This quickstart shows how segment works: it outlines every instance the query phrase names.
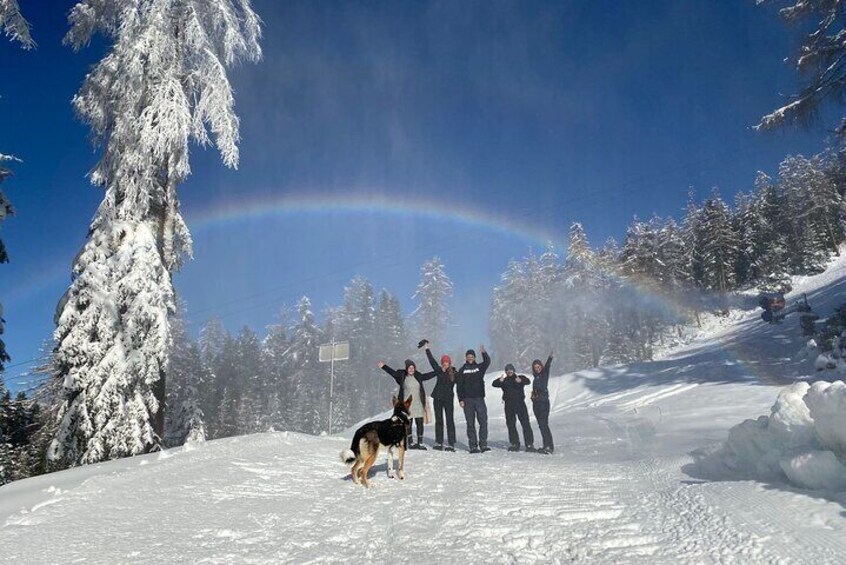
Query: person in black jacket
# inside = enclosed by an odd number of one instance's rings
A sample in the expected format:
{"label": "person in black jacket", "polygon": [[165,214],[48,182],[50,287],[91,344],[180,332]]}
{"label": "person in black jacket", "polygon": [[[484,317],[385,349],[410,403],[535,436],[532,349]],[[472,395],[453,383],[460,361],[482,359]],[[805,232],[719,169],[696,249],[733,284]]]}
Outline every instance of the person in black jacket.
{"label": "person in black jacket", "polygon": [[543,447],[537,452],[545,454],[551,454],[554,450],[554,445],[552,435],[548,423],[550,407],[548,384],[551,363],[554,358],[551,352],[545,364],[538,359],[534,360],[532,366],[533,377],[532,390],[533,411],[538,422],[539,427],[543,440]]}
{"label": "person in black jacket", "polygon": [[[491,451],[487,445],[488,433],[488,426],[487,409],[485,401],[485,390],[484,377],[491,361],[483,345],[479,347],[483,358],[482,364],[476,363],[476,353],[471,349],[467,351],[465,357],[465,364],[458,370],[459,376],[456,387],[459,404],[463,409],[466,417],[468,441],[471,453],[477,453]],[[479,423],[479,434],[477,439],[475,424],[477,418]]]}
{"label": "person in black jacket", "polygon": [[533,433],[530,425],[528,412],[525,401],[525,387],[531,384],[529,378],[523,375],[517,375],[512,363],[505,366],[505,375],[493,381],[492,386],[502,389],[506,422],[510,444],[509,451],[519,451],[520,445],[518,433],[516,427],[516,419],[519,419],[523,431],[523,435],[527,452],[534,452],[533,439]]}
{"label": "person in black jacket", "polygon": [[405,360],[405,370],[395,370],[380,361],[377,366],[392,376],[399,386],[399,398],[407,398],[412,397],[412,403],[409,410],[409,415],[414,420],[417,431],[417,444],[412,443],[411,427],[407,440],[408,449],[427,450],[422,443],[424,432],[424,421],[427,411],[427,400],[423,382],[436,376],[436,372],[424,373],[417,371],[415,363],[410,360]]}
{"label": "person in black jacket", "polygon": [[[458,377],[458,372],[452,365],[450,355],[443,355],[439,365],[430,349],[427,339],[425,345],[426,354],[432,368],[437,375],[437,382],[431,394],[435,413],[435,444],[433,449],[454,452],[456,437],[454,419],[454,386]],[[444,447],[444,423],[446,422],[448,445]]]}

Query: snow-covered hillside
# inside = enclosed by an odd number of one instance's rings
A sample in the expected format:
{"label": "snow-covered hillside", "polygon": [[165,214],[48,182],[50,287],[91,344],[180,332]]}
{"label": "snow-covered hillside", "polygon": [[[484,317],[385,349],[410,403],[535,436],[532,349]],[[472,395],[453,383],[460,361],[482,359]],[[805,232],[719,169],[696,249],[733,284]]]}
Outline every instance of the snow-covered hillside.
{"label": "snow-covered hillside", "polygon": [[[321,438],[281,432],[215,441],[203,445],[97,465],[13,483],[0,489],[0,560],[4,563],[389,563],[741,563],[843,563],[846,557],[846,496],[832,492],[799,490],[780,481],[756,482],[710,472],[695,454],[722,445],[733,425],[768,414],[784,384],[813,373],[813,360],[795,358],[803,343],[795,317],[778,326],[765,325],[753,311],[735,315],[716,330],[656,362],[586,371],[550,379],[551,423],[557,448],[553,456],[506,452],[506,433],[499,391],[488,388],[492,453],[408,452],[406,481],[388,479],[381,458],[369,491],[352,483],[337,454],[348,445],[351,432]],[[836,262],[825,274],[800,281],[795,292],[806,292],[816,310],[824,314],[846,299],[846,261]],[[458,436],[464,438],[464,422],[458,421]]]}

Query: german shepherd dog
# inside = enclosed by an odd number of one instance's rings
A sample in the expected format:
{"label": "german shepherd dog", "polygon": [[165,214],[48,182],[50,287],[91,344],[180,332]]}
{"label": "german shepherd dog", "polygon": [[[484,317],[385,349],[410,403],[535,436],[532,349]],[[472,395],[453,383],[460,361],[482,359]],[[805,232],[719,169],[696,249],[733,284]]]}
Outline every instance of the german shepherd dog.
{"label": "german shepherd dog", "polygon": [[394,411],[392,417],[386,420],[370,422],[363,425],[356,431],[352,440],[350,449],[344,450],[340,455],[342,462],[352,466],[351,474],[354,482],[369,487],[367,477],[370,469],[374,463],[382,446],[388,447],[387,462],[388,476],[394,479],[393,462],[393,448],[398,448],[399,465],[398,472],[400,480],[405,478],[404,467],[404,456],[407,448],[406,439],[410,429],[410,422],[409,411],[412,401],[412,396],[404,402],[393,396],[392,400]]}

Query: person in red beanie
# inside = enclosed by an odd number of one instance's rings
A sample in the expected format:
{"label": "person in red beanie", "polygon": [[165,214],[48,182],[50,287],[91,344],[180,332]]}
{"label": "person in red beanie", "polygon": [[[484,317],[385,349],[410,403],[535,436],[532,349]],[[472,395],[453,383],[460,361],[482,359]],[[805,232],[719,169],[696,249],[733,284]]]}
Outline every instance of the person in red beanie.
{"label": "person in red beanie", "polygon": [[[452,365],[450,355],[442,355],[439,365],[430,349],[428,340],[424,340],[427,357],[433,370],[437,375],[437,382],[431,393],[435,414],[435,444],[433,449],[454,452],[456,437],[454,419],[454,388],[457,376],[457,371]],[[444,447],[444,422],[446,422],[448,444]]]}

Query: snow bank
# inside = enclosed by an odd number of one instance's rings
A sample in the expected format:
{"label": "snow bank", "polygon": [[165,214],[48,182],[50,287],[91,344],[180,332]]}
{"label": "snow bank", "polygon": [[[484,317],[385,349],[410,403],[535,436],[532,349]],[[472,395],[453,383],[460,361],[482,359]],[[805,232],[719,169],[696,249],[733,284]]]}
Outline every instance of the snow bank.
{"label": "snow bank", "polygon": [[787,481],[802,488],[837,492],[846,491],[846,383],[838,381],[813,383],[799,382],[781,392],[771,411],[770,416],[761,416],[756,420],[747,420],[731,429],[726,444],[704,463],[712,473],[717,468],[721,469],[722,478],[748,478],[767,481]]}

